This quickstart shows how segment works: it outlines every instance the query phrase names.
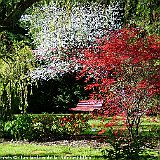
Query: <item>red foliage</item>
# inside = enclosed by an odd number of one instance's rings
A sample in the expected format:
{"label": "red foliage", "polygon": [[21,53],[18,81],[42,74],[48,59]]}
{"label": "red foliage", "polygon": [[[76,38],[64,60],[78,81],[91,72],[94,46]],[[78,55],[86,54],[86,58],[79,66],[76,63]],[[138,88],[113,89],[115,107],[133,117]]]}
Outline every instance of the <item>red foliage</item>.
{"label": "red foliage", "polygon": [[96,40],[94,45],[87,48],[84,48],[78,53],[81,54],[81,58],[75,58],[76,63],[80,63],[83,68],[79,75],[76,77],[87,75],[86,82],[94,78],[93,83],[88,85],[86,89],[97,91],[96,97],[104,99],[104,108],[106,109],[105,114],[115,115],[116,114],[120,114],[124,111],[128,111],[126,113],[130,111],[135,112],[132,114],[138,114],[143,111],[146,111],[147,104],[155,94],[160,94],[160,69],[159,65],[155,65],[156,60],[160,59],[160,37],[151,35],[153,36],[146,35],[143,38],[142,34],[143,30],[136,28],[123,28],[123,29],[115,31],[110,32],[107,36]]}
{"label": "red foliage", "polygon": [[99,135],[104,134],[105,130],[103,129],[98,132]]}

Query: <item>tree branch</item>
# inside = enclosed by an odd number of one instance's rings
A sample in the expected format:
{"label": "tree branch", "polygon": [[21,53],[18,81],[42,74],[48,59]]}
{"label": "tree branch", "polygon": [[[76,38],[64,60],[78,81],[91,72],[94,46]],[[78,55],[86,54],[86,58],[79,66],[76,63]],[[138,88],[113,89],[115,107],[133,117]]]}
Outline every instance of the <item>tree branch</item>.
{"label": "tree branch", "polygon": [[13,28],[21,17],[21,16],[26,10],[27,9],[33,5],[35,3],[40,1],[42,0],[22,0],[19,2],[14,6],[13,5],[13,9],[11,13],[3,20],[2,19],[1,25],[4,28],[12,27]]}

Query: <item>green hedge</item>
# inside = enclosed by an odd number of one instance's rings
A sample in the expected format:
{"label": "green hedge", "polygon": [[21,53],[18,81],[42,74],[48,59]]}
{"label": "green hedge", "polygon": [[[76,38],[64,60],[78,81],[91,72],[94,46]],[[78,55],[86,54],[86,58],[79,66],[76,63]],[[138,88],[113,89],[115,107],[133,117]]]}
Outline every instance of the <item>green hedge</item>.
{"label": "green hedge", "polygon": [[27,115],[21,115],[13,116],[15,117],[11,120],[3,123],[3,131],[1,137],[6,138],[4,139],[24,140],[24,139],[29,140],[43,140],[60,139],[65,137],[68,135],[78,135],[88,128],[88,123],[87,123],[90,118],[90,116],[86,114],[85,115],[81,114],[72,114],[55,116],[50,114],[33,115],[29,115],[25,114]]}

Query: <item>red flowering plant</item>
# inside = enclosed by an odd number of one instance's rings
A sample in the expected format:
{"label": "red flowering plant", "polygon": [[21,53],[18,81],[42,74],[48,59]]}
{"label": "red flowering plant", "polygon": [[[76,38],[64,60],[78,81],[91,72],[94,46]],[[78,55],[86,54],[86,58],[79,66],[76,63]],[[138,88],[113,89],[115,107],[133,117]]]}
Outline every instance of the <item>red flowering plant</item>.
{"label": "red flowering plant", "polygon": [[79,135],[85,130],[89,127],[87,122],[88,122],[89,118],[90,120],[90,115],[80,114],[70,114],[72,115],[67,115],[56,118],[58,119],[52,123],[54,123],[54,126],[52,127],[56,127],[56,129],[59,133],[60,134],[65,136],[68,135]]}
{"label": "red flowering plant", "polygon": [[[114,31],[110,31],[105,37],[96,39],[94,44],[88,47],[78,49],[76,56],[71,59],[80,64],[83,69],[79,73],[77,77],[81,77],[86,75],[86,82],[92,79],[93,83],[89,84],[86,88],[86,90],[92,90],[97,94],[92,94],[92,98],[103,99],[104,104],[103,108],[103,112],[105,117],[110,116],[120,116],[122,117],[121,121],[128,131],[129,134],[128,147],[132,147],[132,141],[134,141],[135,146],[139,148],[138,140],[139,132],[139,128],[141,121],[141,117],[147,113],[150,108],[157,106],[158,108],[158,99],[160,92],[160,67],[158,62],[160,58],[160,37],[147,34],[144,30],[140,28],[127,27],[122,29]],[[115,124],[120,122],[115,119],[111,121]],[[103,134],[105,130],[101,130],[98,134]],[[104,128],[108,125],[105,123]]]}

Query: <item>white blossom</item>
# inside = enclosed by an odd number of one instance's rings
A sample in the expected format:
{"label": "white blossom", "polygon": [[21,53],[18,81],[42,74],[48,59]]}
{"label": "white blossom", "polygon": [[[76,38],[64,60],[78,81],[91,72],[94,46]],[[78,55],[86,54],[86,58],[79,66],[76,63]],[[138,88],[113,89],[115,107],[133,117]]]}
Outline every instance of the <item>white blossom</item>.
{"label": "white blossom", "polygon": [[[65,56],[59,52],[57,52],[56,58],[51,60],[52,56],[52,50],[56,49],[60,50],[60,48],[66,48],[70,45],[71,46],[77,44],[86,45],[86,41],[88,40],[92,42],[98,37],[102,37],[107,34],[107,30],[119,29],[122,25],[121,18],[124,15],[119,15],[121,8],[119,2],[111,3],[108,7],[95,3],[83,5],[78,3],[72,8],[70,13],[64,9],[56,7],[56,5],[53,1],[47,6],[35,7],[32,15],[25,15],[21,18],[23,22],[30,22],[30,33],[34,33],[34,39],[33,43],[37,45],[36,52],[34,52],[36,57],[38,55],[42,57],[46,64],[36,69],[33,74],[33,78],[47,76],[54,77],[57,73],[61,72],[65,72],[69,71],[71,61],[61,60],[61,56]],[[75,71],[78,67],[76,63],[75,68]]]}

